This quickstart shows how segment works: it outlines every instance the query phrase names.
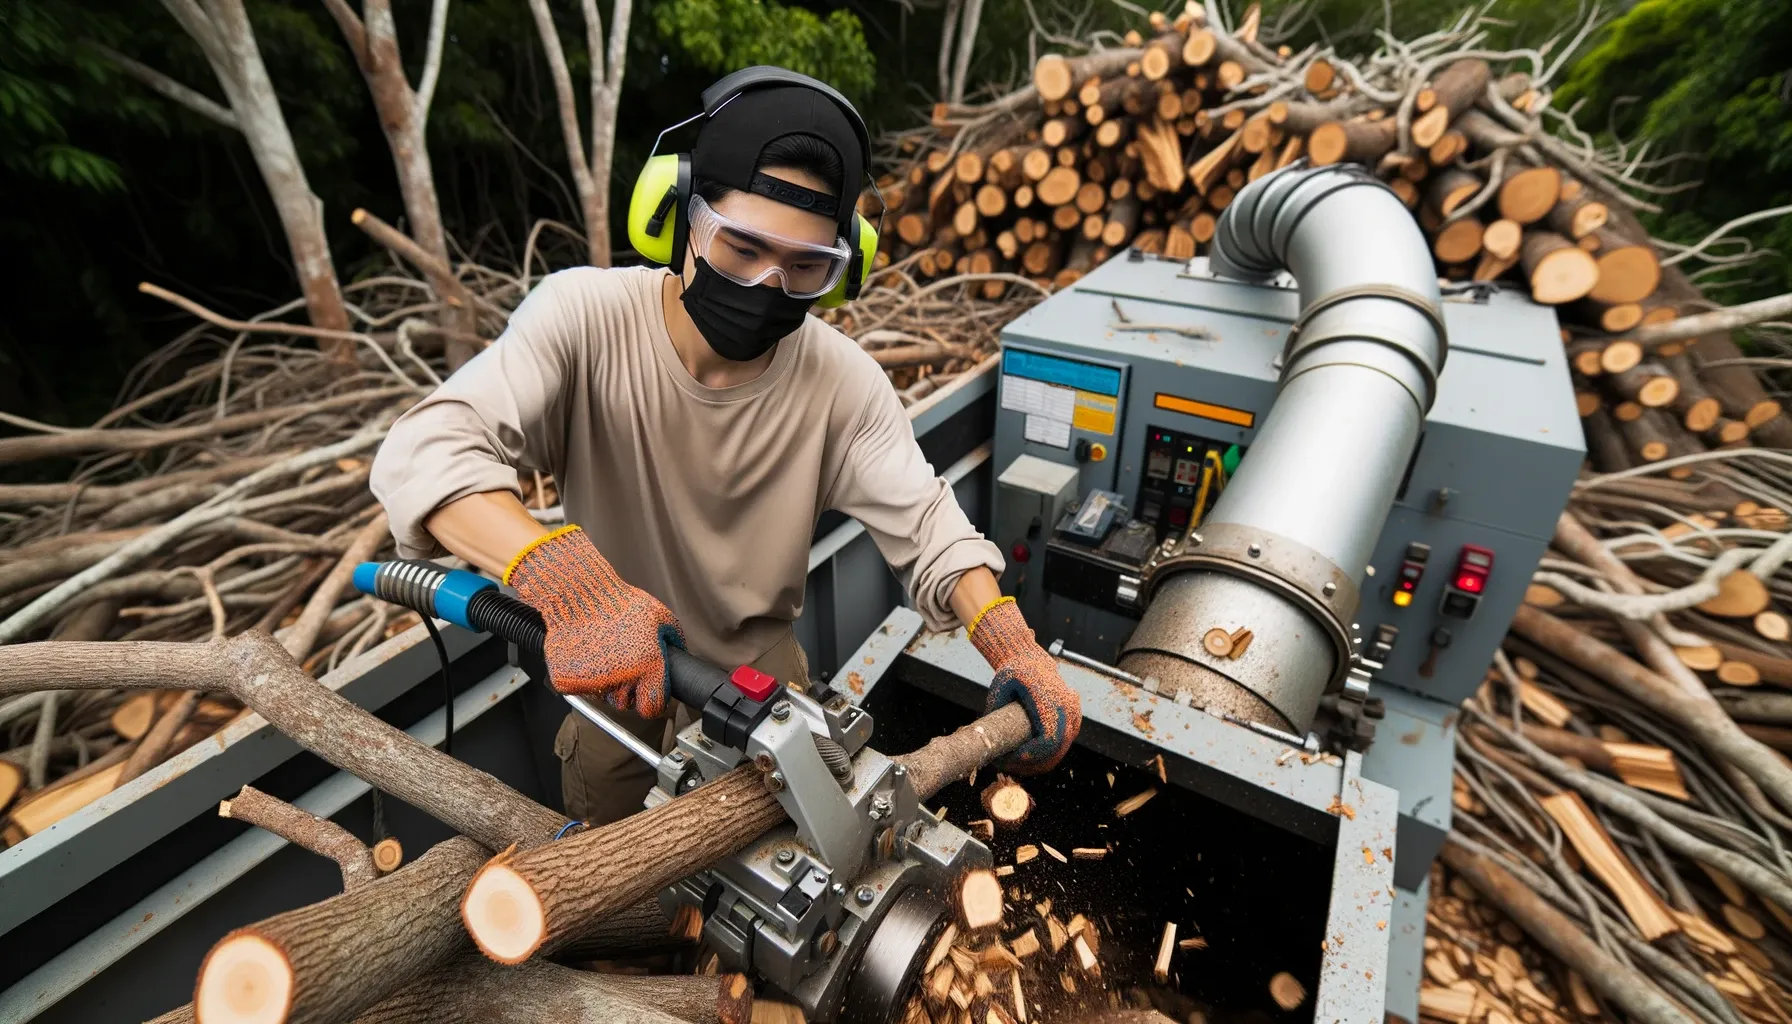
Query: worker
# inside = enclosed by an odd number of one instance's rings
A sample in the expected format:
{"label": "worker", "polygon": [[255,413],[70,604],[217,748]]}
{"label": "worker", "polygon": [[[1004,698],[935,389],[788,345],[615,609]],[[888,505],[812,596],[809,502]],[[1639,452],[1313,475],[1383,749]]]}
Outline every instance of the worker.
{"label": "worker", "polygon": [[[651,745],[669,750],[667,649],[676,646],[721,665],[749,664],[784,681],[808,680],[807,663],[792,628],[802,609],[812,531],[824,510],[835,509],[862,522],[931,629],[968,625],[970,639],[995,670],[988,709],[1019,700],[1035,730],[1008,765],[1020,773],[1049,770],[1064,756],[1082,723],[1078,700],[1000,586],[1001,553],[970,524],[949,486],[927,463],[894,390],[878,364],[853,341],[808,312],[813,304],[857,294],[876,235],[854,208],[870,157],[867,130],[851,104],[827,85],[783,69],[749,67],[708,89],[692,152],[651,156],[630,206],[631,241],[663,267],[577,268],[550,274],[518,306],[501,336],[395,423],[374,461],[371,481],[403,558],[439,557],[443,548],[511,586],[546,619],[546,668],[560,692],[603,698],[619,721]],[[568,816],[596,826],[637,812],[654,780],[653,771],[580,715],[568,715],[555,740]],[[521,502],[519,466],[553,474],[569,526],[548,530]]]}

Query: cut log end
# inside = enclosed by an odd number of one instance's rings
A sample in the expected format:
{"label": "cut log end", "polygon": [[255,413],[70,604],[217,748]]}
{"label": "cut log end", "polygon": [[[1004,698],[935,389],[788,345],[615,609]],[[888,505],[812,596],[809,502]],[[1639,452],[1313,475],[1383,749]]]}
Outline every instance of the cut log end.
{"label": "cut log end", "polygon": [[276,1024],[287,1019],[293,997],[293,973],[290,961],[280,949],[263,937],[250,933],[242,933],[225,938],[209,953],[201,967],[194,1000],[195,1019],[206,1024]]}
{"label": "cut log end", "polygon": [[488,957],[505,964],[517,964],[527,959],[540,947],[546,936],[546,923],[541,898],[523,877],[503,863],[492,863],[479,872],[462,901],[462,917],[469,934]]}
{"label": "cut log end", "polygon": [[1000,881],[993,871],[979,869],[968,872],[960,883],[959,892],[960,909],[965,926],[972,931],[999,926],[1003,917],[1003,894]]}
{"label": "cut log end", "polygon": [[1715,616],[1727,618],[1752,618],[1767,609],[1772,597],[1769,590],[1758,576],[1746,569],[1739,569],[1729,573],[1719,584],[1720,589],[1718,595],[1696,606],[1699,610]]}
{"label": "cut log end", "polygon": [[1544,232],[1527,235],[1523,245],[1523,262],[1530,281],[1534,300],[1546,304],[1560,304],[1580,299],[1593,290],[1600,280],[1600,271],[1592,255],[1578,248],[1557,234]]}
{"label": "cut log end", "polygon": [[1033,808],[1033,801],[1026,789],[1006,776],[998,776],[997,780],[982,792],[982,802],[992,821],[999,827],[1016,827],[1025,822]]}
{"label": "cut log end", "polygon": [[371,852],[375,867],[382,874],[390,873],[398,868],[403,860],[403,849],[398,839],[389,837],[380,841],[373,846]]}

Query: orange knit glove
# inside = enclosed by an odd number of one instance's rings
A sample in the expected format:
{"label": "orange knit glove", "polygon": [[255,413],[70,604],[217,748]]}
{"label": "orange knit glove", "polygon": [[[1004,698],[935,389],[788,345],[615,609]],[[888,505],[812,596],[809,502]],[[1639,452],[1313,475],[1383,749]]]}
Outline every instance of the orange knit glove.
{"label": "orange knit glove", "polygon": [[1062,680],[1055,660],[1038,644],[1011,596],[992,602],[972,621],[967,632],[972,643],[995,670],[985,712],[992,712],[1012,701],[1020,701],[1032,723],[1035,735],[1015,750],[1006,767],[1019,774],[1038,774],[1055,768],[1069,750],[1080,729],[1082,720],[1079,695]]}
{"label": "orange knit glove", "polygon": [[650,720],[665,716],[670,686],[665,656],[668,647],[685,648],[685,639],[676,618],[657,598],[623,581],[579,526],[567,526],[542,537],[518,554],[505,573],[504,582],[541,613],[547,626],[545,658],[553,686],[563,694],[602,697],[619,710],[631,710]]}

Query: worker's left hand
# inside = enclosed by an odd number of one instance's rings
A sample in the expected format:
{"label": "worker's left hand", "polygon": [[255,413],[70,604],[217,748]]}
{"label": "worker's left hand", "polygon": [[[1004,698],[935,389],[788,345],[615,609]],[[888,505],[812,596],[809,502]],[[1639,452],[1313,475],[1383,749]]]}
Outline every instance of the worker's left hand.
{"label": "worker's left hand", "polygon": [[1076,738],[1082,722],[1079,695],[1062,680],[1055,660],[1038,644],[1012,598],[1002,598],[988,605],[969,626],[969,639],[995,670],[986,710],[992,712],[1013,701],[1019,701],[1027,713],[1034,730],[1032,738],[1017,748],[1005,767],[1019,774],[1037,774],[1051,770],[1062,760]]}

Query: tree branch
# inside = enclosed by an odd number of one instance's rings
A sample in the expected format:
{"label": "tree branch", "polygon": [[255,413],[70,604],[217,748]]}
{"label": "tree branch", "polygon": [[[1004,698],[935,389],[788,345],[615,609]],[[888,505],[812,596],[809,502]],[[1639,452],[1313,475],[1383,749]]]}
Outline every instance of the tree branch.
{"label": "tree branch", "polygon": [[565,818],[525,797],[493,777],[408,736],[306,674],[272,637],[252,631],[225,640],[200,643],[125,641],[27,643],[0,647],[0,696],[42,689],[48,679],[62,689],[141,689],[176,688],[228,692],[292,740],[336,767],[371,783],[492,849],[504,849],[524,837],[551,838],[565,823]]}
{"label": "tree branch", "polygon": [[589,208],[593,194],[594,187],[577,118],[576,103],[571,76],[547,0],[529,0],[529,5],[543,46],[559,109],[562,134],[577,191],[582,202]]}
{"label": "tree branch", "polygon": [[358,66],[366,67],[368,60],[368,50],[365,26],[345,0],[322,0],[324,6],[338,24]]}
{"label": "tree branch", "polygon": [[239,820],[261,828],[313,853],[335,861],[340,866],[345,892],[379,877],[371,852],[366,845],[342,826],[307,812],[245,784],[235,798],[220,802],[219,816]]}
{"label": "tree branch", "polygon": [[[0,623],[0,644],[12,643],[26,635],[39,622],[97,581],[159,548],[162,544],[198,526],[243,513],[251,501],[243,497],[265,483],[359,452],[378,443],[392,417],[389,413],[380,416],[347,440],[298,454],[259,471],[224,489],[215,498],[129,541],[103,559],[73,575]],[[191,683],[170,682],[165,685],[187,688]]]}
{"label": "tree branch", "polygon": [[979,26],[983,0],[964,0],[957,44],[958,50],[952,77],[950,102],[956,104],[963,103],[970,62]]}
{"label": "tree branch", "polygon": [[1630,338],[1647,347],[1698,337],[1702,335],[1726,332],[1760,322],[1777,319],[1792,313],[1792,292],[1768,298],[1685,317],[1663,323],[1641,327],[1632,332]]}
{"label": "tree branch", "polygon": [[436,87],[443,58],[448,0],[433,0],[424,67],[415,93],[416,119],[420,133],[427,120]]}
{"label": "tree branch", "polygon": [[128,75],[162,96],[228,129],[240,131],[240,124],[234,112],[193,89],[178,82],[166,75],[125,55],[96,42],[88,41],[89,47],[115,64]]}

